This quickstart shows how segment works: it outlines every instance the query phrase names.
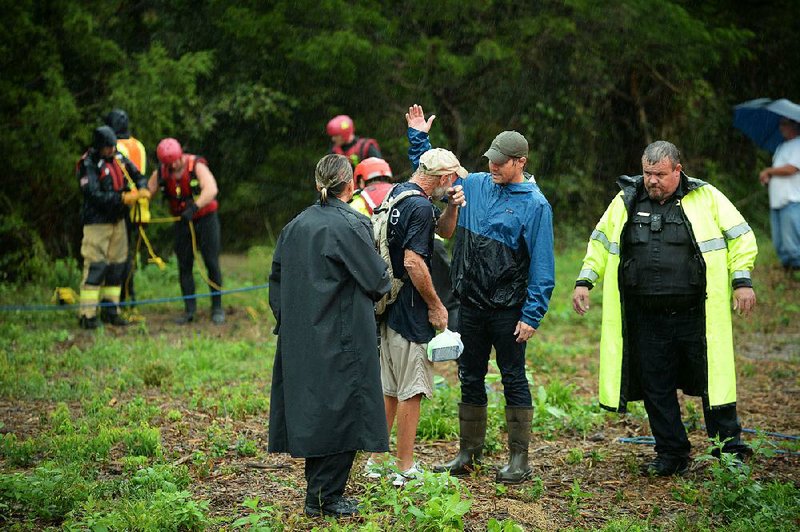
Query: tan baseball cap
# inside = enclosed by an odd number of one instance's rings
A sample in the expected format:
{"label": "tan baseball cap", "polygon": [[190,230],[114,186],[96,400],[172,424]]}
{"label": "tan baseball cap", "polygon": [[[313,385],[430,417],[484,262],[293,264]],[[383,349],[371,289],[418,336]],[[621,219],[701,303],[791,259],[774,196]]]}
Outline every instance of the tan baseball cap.
{"label": "tan baseball cap", "polygon": [[419,166],[426,175],[435,176],[447,175],[455,172],[459,177],[463,178],[468,175],[468,171],[460,165],[460,163],[456,156],[450,151],[442,148],[436,148],[426,151],[420,158]]}
{"label": "tan baseball cap", "polygon": [[504,131],[496,136],[492,142],[490,147],[484,154],[490,161],[496,164],[503,164],[511,158],[528,157],[528,143],[524,136],[516,131]]}

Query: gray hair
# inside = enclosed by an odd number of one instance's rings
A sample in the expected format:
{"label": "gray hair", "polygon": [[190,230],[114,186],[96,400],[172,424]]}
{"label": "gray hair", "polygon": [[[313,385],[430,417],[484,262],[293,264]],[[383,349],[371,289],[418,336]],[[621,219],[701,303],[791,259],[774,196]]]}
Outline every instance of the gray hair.
{"label": "gray hair", "polygon": [[338,197],[344,191],[345,185],[353,179],[353,169],[349,159],[343,155],[335,154],[330,154],[323,157],[317,164],[315,171],[315,180],[321,194],[321,203],[327,203],[329,193]]}
{"label": "gray hair", "polygon": [[666,157],[671,161],[673,170],[681,161],[681,157],[680,152],[675,145],[667,141],[660,140],[652,143],[646,147],[642,156],[642,161],[651,164],[656,164]]}
{"label": "gray hair", "polygon": [[412,175],[409,181],[413,181],[416,183],[427,186],[432,186],[438,183],[442,176],[436,176],[427,174],[425,170],[422,165],[419,165]]}

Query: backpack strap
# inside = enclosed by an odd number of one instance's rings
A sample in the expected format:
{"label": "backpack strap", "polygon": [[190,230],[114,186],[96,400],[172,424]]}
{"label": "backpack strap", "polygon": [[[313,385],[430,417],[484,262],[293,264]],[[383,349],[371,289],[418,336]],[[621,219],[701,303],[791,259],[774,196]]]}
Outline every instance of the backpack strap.
{"label": "backpack strap", "polygon": [[392,196],[393,187],[387,194],[380,206],[374,210],[377,212],[385,211],[393,207],[401,201],[408,197],[415,196],[419,196],[424,195],[419,190],[413,189],[402,192],[396,196]]}

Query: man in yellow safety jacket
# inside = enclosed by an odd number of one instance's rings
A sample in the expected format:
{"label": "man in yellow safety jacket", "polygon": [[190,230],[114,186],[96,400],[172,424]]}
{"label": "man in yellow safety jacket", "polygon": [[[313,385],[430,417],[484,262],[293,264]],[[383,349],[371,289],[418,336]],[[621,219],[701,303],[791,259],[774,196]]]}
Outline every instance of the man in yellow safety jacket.
{"label": "man in yellow safety jacket", "polygon": [[676,389],[682,389],[685,394],[702,397],[708,435],[726,441],[722,450],[743,457],[750,450],[740,439],[741,429],[736,410],[736,388],[730,301],[739,313],[748,316],[756,301],[750,275],[757,253],[756,239],[750,227],[730,201],[712,185],[683,174],[678,148],[666,141],[656,141],[646,148],[642,157],[643,175],[619,177],[620,190],[594,229],[573,294],[573,309],[582,316],[589,308],[589,291],[601,278],[603,282],[603,306],[600,353],[599,399],[601,406],[612,411],[626,412],[626,402],[643,399],[655,441],[656,459],[644,467],[645,473],[664,476],[687,472],[690,446],[683,424]]}

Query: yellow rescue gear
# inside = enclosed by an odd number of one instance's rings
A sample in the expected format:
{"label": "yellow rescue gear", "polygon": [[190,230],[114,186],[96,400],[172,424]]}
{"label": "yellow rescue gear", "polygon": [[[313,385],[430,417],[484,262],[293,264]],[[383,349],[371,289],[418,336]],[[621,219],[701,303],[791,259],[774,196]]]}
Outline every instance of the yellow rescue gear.
{"label": "yellow rescue gear", "polygon": [[60,305],[72,305],[77,303],[78,299],[78,295],[72,288],[68,287],[56,287],[50,302]]}

